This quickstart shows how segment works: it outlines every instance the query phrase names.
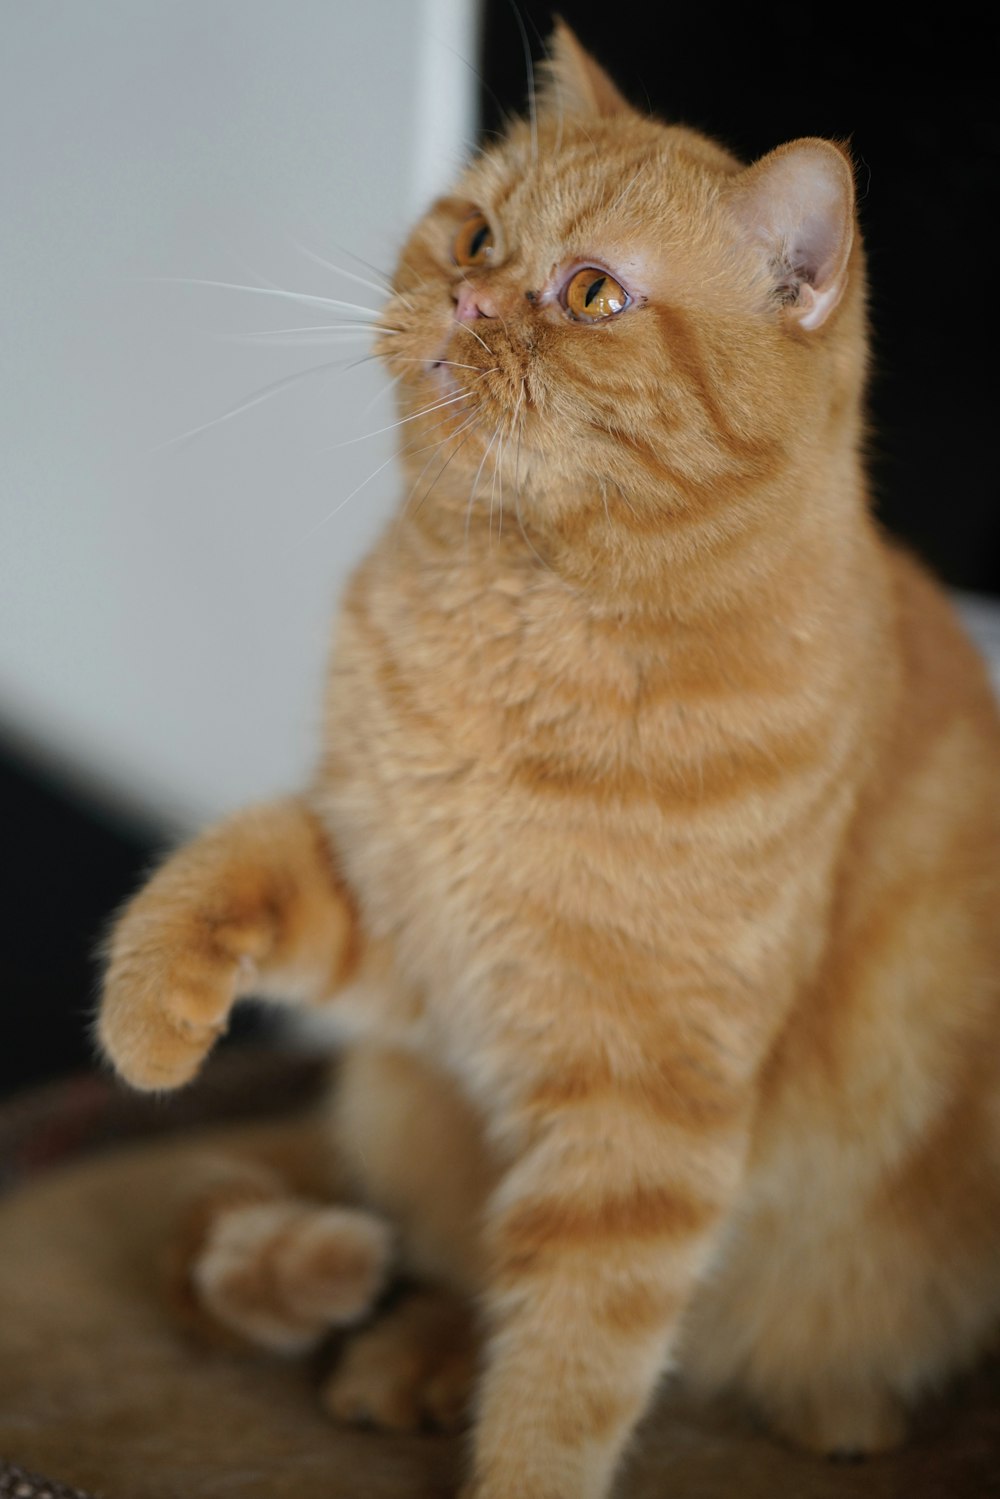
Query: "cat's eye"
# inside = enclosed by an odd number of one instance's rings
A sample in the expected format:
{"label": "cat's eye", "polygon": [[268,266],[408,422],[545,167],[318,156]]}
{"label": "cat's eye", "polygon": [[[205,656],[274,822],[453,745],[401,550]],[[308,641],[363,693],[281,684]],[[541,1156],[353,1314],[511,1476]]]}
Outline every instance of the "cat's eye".
{"label": "cat's eye", "polygon": [[485,263],[492,254],[494,243],[493,233],[485,216],[478,212],[468,218],[461,226],[454,241],[453,256],[456,264],[460,266],[475,266]]}
{"label": "cat's eye", "polygon": [[563,304],[575,319],[586,322],[594,322],[611,317],[623,311],[630,303],[631,299],[620,283],[606,271],[593,267],[579,269],[571,278],[562,293]]}

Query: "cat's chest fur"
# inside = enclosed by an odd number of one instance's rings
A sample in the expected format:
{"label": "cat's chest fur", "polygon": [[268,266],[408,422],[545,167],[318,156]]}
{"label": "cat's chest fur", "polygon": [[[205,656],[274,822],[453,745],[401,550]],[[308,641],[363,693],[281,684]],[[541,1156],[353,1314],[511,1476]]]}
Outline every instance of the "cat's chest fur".
{"label": "cat's chest fur", "polygon": [[415,569],[388,541],[358,573],[344,606],[329,684],[321,796],[323,812],[370,931],[390,938],[406,972],[434,1000],[451,1035],[456,1005],[467,1015],[470,992],[503,990],[542,970],[552,949],[584,951],[594,931],[650,969],[650,982],[700,962],[706,948],[744,965],[752,981],[771,982],[772,951],[787,952],[804,907],[820,903],[826,869],[801,868],[789,898],[789,820],[844,816],[844,798],[829,802],[830,725],[802,691],[809,674],[810,642],[780,625],[755,642],[737,627],[707,639],[661,620],[624,619],[596,609],[564,583],[501,542],[437,568]]}

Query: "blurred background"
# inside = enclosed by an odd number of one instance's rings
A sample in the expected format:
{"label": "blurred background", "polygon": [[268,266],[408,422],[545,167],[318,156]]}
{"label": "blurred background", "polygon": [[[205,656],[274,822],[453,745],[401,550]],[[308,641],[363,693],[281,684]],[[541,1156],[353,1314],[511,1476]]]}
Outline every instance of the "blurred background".
{"label": "blurred background", "polygon": [[[393,508],[392,401],[358,328],[381,303],[380,284],[413,217],[454,175],[482,131],[495,130],[527,97],[526,48],[538,63],[552,8],[508,0],[160,0],[0,0],[0,188],[0,811],[7,849],[0,969],[5,1016],[0,1049],[0,1089],[10,1089],[90,1062],[86,1026],[95,984],[94,950],[109,916],[164,847],[211,816],[300,784],[312,761],[329,624],[343,580]],[[955,587],[978,597],[967,605],[983,638],[1000,635],[988,602],[1000,589],[992,372],[985,324],[992,293],[992,228],[986,217],[996,187],[997,131],[984,55],[962,17],[913,19],[874,34],[862,9],[765,25],[752,11],[662,14],[565,0],[558,9],[639,106],[701,127],[749,159],[798,134],[849,139],[857,161],[877,339],[871,399],[873,484],[878,513]]]}

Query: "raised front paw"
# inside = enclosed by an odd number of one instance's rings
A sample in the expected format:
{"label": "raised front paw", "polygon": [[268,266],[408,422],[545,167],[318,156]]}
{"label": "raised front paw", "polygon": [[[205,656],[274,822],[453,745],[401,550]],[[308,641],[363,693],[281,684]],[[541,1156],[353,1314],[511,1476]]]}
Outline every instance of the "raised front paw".
{"label": "raised front paw", "polygon": [[224,1031],[234,998],[253,991],[259,971],[269,991],[297,1001],[325,999],[341,982],[357,950],[354,906],[340,878],[322,825],[304,800],[294,798],[244,810],[205,832],[170,858],[125,909],[111,934],[105,987],[97,1025],[99,1044],[124,1078],[140,1089],[170,1089],[189,1081],[218,1036]]}
{"label": "raised front paw", "polygon": [[235,997],[253,987],[254,961],[246,941],[198,904],[195,895],[187,902],[157,888],[170,866],[128,906],[114,928],[108,948],[109,957],[96,1028],[101,1049],[127,1083],[142,1090],[174,1089],[193,1078],[211,1047],[225,1030]]}

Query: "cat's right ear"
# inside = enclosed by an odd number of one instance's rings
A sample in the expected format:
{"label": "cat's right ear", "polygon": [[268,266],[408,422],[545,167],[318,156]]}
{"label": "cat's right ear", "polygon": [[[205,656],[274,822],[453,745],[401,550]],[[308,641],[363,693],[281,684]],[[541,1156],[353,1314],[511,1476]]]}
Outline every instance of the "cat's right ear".
{"label": "cat's right ear", "polygon": [[557,17],[542,70],[543,78],[537,94],[538,109],[562,116],[581,118],[629,113],[631,107],[602,68],[582,46],[571,29],[561,18]]}
{"label": "cat's right ear", "polygon": [[728,192],[729,205],[751,243],[762,252],[774,294],[783,302],[786,316],[804,330],[819,329],[839,304],[847,285],[849,261],[854,240],[854,175],[845,151],[820,138],[805,138],[776,149],[737,176]]}

